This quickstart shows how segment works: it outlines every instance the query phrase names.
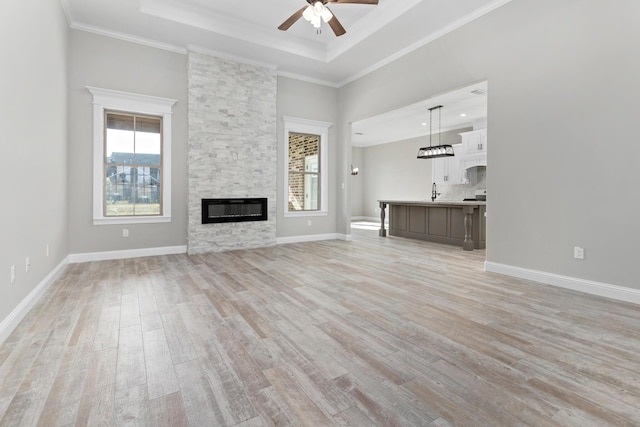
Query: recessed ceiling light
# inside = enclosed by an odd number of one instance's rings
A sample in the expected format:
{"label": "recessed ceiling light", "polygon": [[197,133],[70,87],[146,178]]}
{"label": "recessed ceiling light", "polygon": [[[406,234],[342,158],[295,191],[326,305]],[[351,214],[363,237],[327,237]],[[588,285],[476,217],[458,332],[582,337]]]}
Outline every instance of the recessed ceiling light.
{"label": "recessed ceiling light", "polygon": [[460,117],[466,117],[466,113],[462,113],[461,112]]}
{"label": "recessed ceiling light", "polygon": [[420,124],[423,126],[426,126],[427,124],[428,123],[424,122]]}

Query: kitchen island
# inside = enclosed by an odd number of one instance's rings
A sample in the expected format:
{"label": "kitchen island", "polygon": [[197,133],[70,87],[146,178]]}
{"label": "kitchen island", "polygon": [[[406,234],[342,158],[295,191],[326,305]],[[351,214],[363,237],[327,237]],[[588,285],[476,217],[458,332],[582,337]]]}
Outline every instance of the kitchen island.
{"label": "kitchen island", "polygon": [[379,234],[382,238],[388,234],[385,228],[386,207],[390,206],[389,229],[389,235],[424,240],[461,246],[465,250],[482,249],[486,248],[486,230],[485,223],[486,201],[439,201],[379,200],[381,224]]}

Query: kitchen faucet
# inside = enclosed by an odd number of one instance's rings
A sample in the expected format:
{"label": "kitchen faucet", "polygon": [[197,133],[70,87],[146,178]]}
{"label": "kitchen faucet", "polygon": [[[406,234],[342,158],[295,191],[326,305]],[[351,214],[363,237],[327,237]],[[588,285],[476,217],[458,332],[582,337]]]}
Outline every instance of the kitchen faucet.
{"label": "kitchen faucet", "polygon": [[437,196],[437,187],[435,182],[433,182],[432,187],[432,191],[431,198],[432,202],[435,201],[435,200]]}

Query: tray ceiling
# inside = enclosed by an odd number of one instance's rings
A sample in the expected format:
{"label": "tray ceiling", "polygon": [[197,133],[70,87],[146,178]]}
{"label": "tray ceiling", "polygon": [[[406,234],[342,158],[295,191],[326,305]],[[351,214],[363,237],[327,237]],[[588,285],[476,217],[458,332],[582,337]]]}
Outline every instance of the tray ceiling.
{"label": "tray ceiling", "polygon": [[336,37],[327,24],[323,24],[321,35],[307,22],[301,19],[285,32],[276,29],[284,20],[306,4],[305,0],[108,0],[60,0],[72,28],[111,36],[180,52],[192,50],[272,67],[281,74],[335,86],[340,86],[444,34],[510,1],[506,0],[380,0],[378,6],[357,4],[336,4],[329,6],[348,32],[344,36]]}

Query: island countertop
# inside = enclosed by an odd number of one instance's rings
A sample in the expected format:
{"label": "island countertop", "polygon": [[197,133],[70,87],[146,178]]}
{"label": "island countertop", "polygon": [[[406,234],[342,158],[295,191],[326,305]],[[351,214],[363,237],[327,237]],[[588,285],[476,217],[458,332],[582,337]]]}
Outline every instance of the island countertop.
{"label": "island countertop", "polygon": [[465,201],[443,200],[438,200],[432,201],[429,199],[425,200],[378,200],[379,203],[384,203],[390,205],[421,205],[428,206],[432,205],[457,206],[486,206],[486,201]]}

